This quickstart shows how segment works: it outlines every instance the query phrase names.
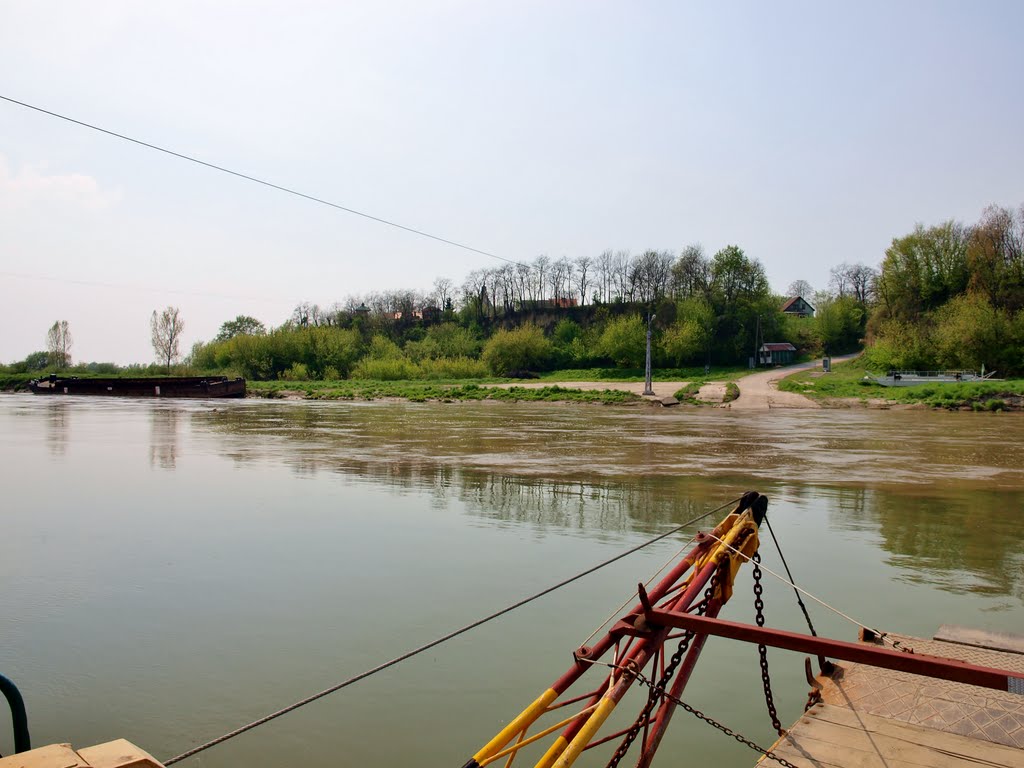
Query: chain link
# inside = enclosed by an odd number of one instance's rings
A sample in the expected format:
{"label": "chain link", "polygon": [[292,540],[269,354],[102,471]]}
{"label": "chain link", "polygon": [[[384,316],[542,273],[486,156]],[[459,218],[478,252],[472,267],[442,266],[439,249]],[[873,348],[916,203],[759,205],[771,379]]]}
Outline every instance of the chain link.
{"label": "chain link", "polygon": [[[781,737],[787,732],[783,729],[777,713],[772,690],[767,657],[767,647],[763,644],[759,644],[758,648],[762,680],[767,709],[773,726]],[[755,619],[758,626],[762,627],[766,624],[763,612],[764,605],[763,596],[763,587],[761,581],[762,572],[759,566],[761,558],[759,552],[755,552],[751,558],[753,565],[753,588],[755,596],[754,604],[756,613]]]}
{"label": "chain link", "polygon": [[[607,764],[605,768],[616,768],[628,752],[640,731],[649,723],[651,714],[660,696],[659,689],[664,696],[664,690],[689,647],[695,633],[687,631],[684,635],[660,679],[657,686],[653,686],[638,670],[622,669],[627,674],[632,674],[635,680],[639,680],[649,687],[648,699],[643,708]],[[719,581],[719,570],[715,570],[702,599],[696,610],[697,615],[704,615]]]}
{"label": "chain link", "polygon": [[[709,716],[678,698],[666,692],[661,692],[664,696],[689,713],[755,751],[777,762],[785,768],[798,768],[794,764],[774,753],[771,749],[767,749]],[[780,735],[785,735],[783,731]]]}

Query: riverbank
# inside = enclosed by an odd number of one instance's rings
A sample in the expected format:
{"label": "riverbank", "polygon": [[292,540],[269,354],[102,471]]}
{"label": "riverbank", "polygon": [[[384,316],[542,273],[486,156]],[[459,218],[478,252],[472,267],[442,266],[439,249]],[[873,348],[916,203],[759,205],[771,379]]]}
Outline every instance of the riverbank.
{"label": "riverbank", "polygon": [[[633,406],[674,404],[673,399],[685,406],[723,407],[738,410],[789,409],[937,409],[971,411],[1024,411],[1024,380],[958,384],[934,384],[902,388],[884,387],[868,379],[856,356],[834,358],[832,372],[826,374],[817,360],[741,376],[739,368],[717,372],[716,376],[662,379],[655,370],[652,396],[644,396],[645,381],[624,371],[619,378],[604,370],[564,371],[547,374],[540,380],[445,380],[381,381],[352,379],[332,381],[248,381],[249,398],[308,400],[394,400],[416,402],[455,402],[492,401],[580,403]],[[0,375],[0,391],[13,392],[27,390],[25,375]]]}
{"label": "riverbank", "polygon": [[995,380],[959,384],[937,383],[908,387],[885,387],[870,379],[859,358],[854,357],[834,365],[831,373],[825,375],[820,369],[799,371],[780,379],[777,384],[779,391],[813,401],[814,407],[831,408],[934,409],[972,411],[1024,411],[1024,380]]}

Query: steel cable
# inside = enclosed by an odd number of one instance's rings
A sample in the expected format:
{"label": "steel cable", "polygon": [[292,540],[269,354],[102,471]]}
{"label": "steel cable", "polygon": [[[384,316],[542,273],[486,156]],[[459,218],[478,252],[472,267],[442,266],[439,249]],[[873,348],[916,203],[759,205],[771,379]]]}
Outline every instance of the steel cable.
{"label": "steel cable", "polygon": [[164,761],[164,766],[169,766],[231,739],[268,722],[426,651],[538,599],[670,536],[738,502],[741,499],[734,499],[604,561],[495,612],[363,672],[231,731],[225,734]]}

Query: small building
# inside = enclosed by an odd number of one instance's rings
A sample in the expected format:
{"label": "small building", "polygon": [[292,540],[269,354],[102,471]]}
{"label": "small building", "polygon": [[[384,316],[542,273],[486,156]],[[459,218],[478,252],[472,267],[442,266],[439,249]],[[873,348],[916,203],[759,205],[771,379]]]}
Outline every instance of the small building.
{"label": "small building", "polygon": [[781,308],[782,313],[799,317],[813,317],[816,309],[800,296],[796,296],[787,300]]}
{"label": "small building", "polygon": [[414,314],[422,321],[427,324],[435,323],[440,321],[442,316],[442,309],[433,305],[429,305],[424,307]]}
{"label": "small building", "polygon": [[787,342],[775,342],[771,343],[764,343],[759,349],[759,365],[782,365],[792,363],[796,355],[796,350],[795,346]]}

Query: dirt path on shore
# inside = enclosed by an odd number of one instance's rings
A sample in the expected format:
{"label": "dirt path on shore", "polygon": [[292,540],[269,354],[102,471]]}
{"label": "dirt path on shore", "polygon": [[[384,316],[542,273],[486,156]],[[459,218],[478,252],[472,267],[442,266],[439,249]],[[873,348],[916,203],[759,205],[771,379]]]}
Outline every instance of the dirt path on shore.
{"label": "dirt path on shore", "polygon": [[[738,379],[736,383],[740,391],[740,397],[725,406],[732,409],[747,410],[760,410],[782,408],[815,409],[820,408],[820,404],[802,395],[796,393],[780,391],[777,386],[778,381],[798,372],[821,367],[821,359],[769,370],[757,373]],[[831,358],[833,365],[857,357],[857,354]]]}

